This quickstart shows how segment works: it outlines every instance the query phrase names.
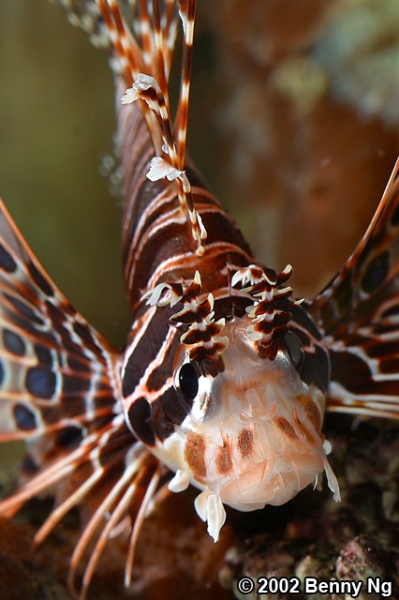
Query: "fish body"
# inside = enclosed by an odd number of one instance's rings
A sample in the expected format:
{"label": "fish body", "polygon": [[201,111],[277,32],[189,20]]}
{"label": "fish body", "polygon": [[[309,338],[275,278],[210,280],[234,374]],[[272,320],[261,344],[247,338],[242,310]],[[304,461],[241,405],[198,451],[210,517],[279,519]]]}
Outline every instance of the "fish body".
{"label": "fish body", "polygon": [[[132,324],[124,350],[115,349],[76,312],[44,271],[24,241],[3,204],[0,208],[0,296],[1,324],[0,441],[26,439],[28,448],[24,469],[25,484],[0,505],[1,515],[12,516],[28,499],[56,484],[58,504],[35,536],[39,544],[73,506],[83,504],[93,509],[71,560],[70,586],[74,590],[74,576],[89,543],[95,537],[95,548],[86,566],[81,592],[83,599],[105,544],[128,513],[133,522],[126,566],[126,583],[130,582],[134,553],[142,522],[153,499],[168,489],[177,493],[192,483],[201,490],[194,507],[216,542],[225,519],[224,504],[245,512],[287,502],[309,484],[317,485],[324,471],[335,500],[339,500],[339,485],[327,459],[331,448],[322,431],[326,409],[397,418],[397,292],[395,252],[399,224],[397,164],[372,223],[357,248],[330,284],[312,302],[294,299],[288,283],[292,269],[289,265],[279,273],[258,263],[237,226],[210,191],[186,155],[186,134],[196,1],[153,1],[120,7],[116,0],[69,3],[69,19],[89,32],[92,41],[106,51],[114,74],[118,104],[118,142],[123,170],[123,208],[122,253]],[[176,28],[181,21],[183,33],[182,79],[176,118],[171,117],[168,82]],[[176,474],[168,484],[162,484],[168,468]]]}

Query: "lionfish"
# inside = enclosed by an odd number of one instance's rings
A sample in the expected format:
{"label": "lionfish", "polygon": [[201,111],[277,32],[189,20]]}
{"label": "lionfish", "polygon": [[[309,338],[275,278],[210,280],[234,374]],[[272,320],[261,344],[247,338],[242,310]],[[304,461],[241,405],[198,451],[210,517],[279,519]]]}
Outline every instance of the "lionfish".
{"label": "lionfish", "polygon": [[[130,537],[124,584],[129,585],[140,528],[149,511],[170,491],[179,493],[191,484],[200,489],[194,508],[216,542],[226,517],[224,504],[243,512],[286,503],[309,484],[318,485],[324,472],[335,501],[340,499],[339,485],[327,458],[331,448],[322,431],[325,410],[393,418],[399,418],[399,304],[396,251],[399,243],[399,161],[365,236],[330,284],[311,301],[294,299],[288,282],[293,268],[289,265],[279,273],[257,262],[239,229],[209,190],[185,153],[196,0],[143,0],[120,7],[117,0],[63,1],[71,21],[87,31],[92,42],[106,52],[114,75],[118,102],[118,143],[123,171],[123,250],[124,274],[133,323],[124,350],[113,348],[69,303],[35,259],[4,205],[0,204],[0,442],[24,439],[28,449],[23,468],[23,485],[9,498],[0,503],[0,515],[11,518],[29,499],[52,487],[56,489],[56,506],[33,538],[37,546],[73,507],[90,503],[95,506],[71,557],[69,583],[73,592],[77,569],[89,544],[94,546],[85,568],[79,598],[84,598],[104,547],[115,531],[129,521]],[[179,21],[182,27],[181,87],[174,119],[169,96],[169,74]],[[164,483],[169,469],[176,474]]]}

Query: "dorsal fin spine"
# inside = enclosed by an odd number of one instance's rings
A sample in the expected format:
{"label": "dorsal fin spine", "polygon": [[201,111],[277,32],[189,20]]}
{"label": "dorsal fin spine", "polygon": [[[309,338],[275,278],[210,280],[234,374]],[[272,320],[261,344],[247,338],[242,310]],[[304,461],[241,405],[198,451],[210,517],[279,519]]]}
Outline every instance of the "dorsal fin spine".
{"label": "dorsal fin spine", "polygon": [[196,0],[190,2],[186,2],[184,8],[181,2],[179,12],[183,25],[184,38],[183,49],[181,87],[176,118],[177,150],[178,154],[177,167],[180,169],[184,169],[185,158],[186,154],[186,143],[188,119],[189,99],[191,76],[192,54],[194,31]]}

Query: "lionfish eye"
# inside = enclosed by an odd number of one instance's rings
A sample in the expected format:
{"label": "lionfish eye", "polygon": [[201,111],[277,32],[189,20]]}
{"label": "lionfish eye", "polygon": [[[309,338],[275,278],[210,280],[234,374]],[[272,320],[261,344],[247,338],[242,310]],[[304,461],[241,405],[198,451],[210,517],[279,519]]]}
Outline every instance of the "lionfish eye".
{"label": "lionfish eye", "polygon": [[180,370],[178,380],[179,378],[179,386],[182,393],[187,399],[192,400],[196,397],[199,388],[198,381],[199,375],[192,363],[188,362],[188,363],[183,364]]}
{"label": "lionfish eye", "polygon": [[304,357],[304,353],[303,348],[301,343],[296,336],[288,332],[284,337],[284,339],[289,356],[292,362],[298,371],[299,371],[302,365]]}

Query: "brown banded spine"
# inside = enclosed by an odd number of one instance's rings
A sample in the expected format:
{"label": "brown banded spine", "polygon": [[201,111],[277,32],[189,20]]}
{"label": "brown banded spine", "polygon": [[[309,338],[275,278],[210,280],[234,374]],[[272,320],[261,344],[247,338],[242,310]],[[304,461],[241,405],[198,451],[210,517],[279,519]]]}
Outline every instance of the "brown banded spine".
{"label": "brown banded spine", "polygon": [[[160,282],[168,280],[191,280],[198,269],[201,273],[204,292],[218,294],[218,290],[229,286],[228,277],[220,272],[229,264],[240,267],[248,265],[253,259],[252,253],[232,218],[222,209],[217,201],[205,187],[194,186],[192,192],[195,206],[208,232],[204,257],[196,256],[196,243],[192,236],[186,214],[180,206],[175,182],[162,181],[152,182],[147,179],[150,162],[154,155],[149,132],[136,104],[129,104],[120,109],[119,132],[124,179],[123,257],[126,284],[133,316],[137,315],[142,295]],[[201,179],[189,168],[187,174],[196,183]]]}

